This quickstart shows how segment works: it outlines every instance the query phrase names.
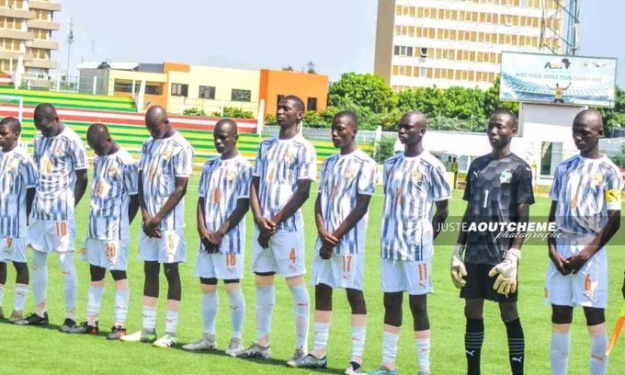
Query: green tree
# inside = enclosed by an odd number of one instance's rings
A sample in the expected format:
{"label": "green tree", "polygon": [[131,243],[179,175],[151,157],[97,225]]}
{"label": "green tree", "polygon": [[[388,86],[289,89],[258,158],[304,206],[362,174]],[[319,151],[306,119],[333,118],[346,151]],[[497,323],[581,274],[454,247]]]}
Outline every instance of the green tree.
{"label": "green tree", "polygon": [[244,110],[240,108],[232,107],[223,107],[223,116],[221,112],[212,112],[212,116],[218,117],[231,118],[248,119],[252,119],[255,117],[253,112]]}
{"label": "green tree", "polygon": [[614,108],[601,108],[595,109],[603,116],[604,126],[604,134],[609,135],[614,127],[625,126],[625,91],[618,87],[617,86],[615,97],[615,104]]}
{"label": "green tree", "polygon": [[412,110],[418,110],[429,116],[435,116],[440,114],[443,92],[437,88],[429,87],[423,87],[412,90],[404,90],[397,95],[398,99],[398,107],[401,112],[406,112]]}
{"label": "green tree", "polygon": [[483,104],[483,109],[485,116],[488,116],[498,109],[503,108],[508,109],[518,115],[519,111],[519,107],[518,103],[514,102],[503,102],[499,100],[500,82],[500,76],[498,76],[495,81],[493,85],[485,92]]}
{"label": "green tree", "polygon": [[194,107],[192,108],[186,109],[183,111],[183,115],[192,116],[207,116],[204,110]]}
{"label": "green tree", "polygon": [[369,110],[374,113],[384,113],[390,111],[396,104],[396,97],[389,85],[379,76],[370,74],[344,73],[339,81],[330,84],[328,95],[329,105],[344,108],[356,106],[356,107]]}

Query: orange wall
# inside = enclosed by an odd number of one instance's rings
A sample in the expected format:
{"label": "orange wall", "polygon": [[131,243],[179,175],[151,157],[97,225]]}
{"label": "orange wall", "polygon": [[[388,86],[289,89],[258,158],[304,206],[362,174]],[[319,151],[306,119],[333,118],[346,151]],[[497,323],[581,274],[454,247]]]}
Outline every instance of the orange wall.
{"label": "orange wall", "polygon": [[307,104],[308,98],[312,97],[317,98],[317,111],[325,110],[327,106],[328,84],[328,77],[323,75],[262,69],[261,72],[259,96],[259,100],[265,100],[265,117],[269,114],[275,114],[277,107],[277,99],[278,95],[295,95],[299,97]]}

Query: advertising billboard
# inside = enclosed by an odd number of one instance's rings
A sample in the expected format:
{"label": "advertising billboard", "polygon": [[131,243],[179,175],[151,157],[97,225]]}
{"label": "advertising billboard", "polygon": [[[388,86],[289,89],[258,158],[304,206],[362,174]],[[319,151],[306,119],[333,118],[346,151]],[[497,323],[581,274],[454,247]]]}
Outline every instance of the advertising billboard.
{"label": "advertising billboard", "polygon": [[609,107],[613,107],[615,100],[616,59],[606,58],[521,53],[511,52],[503,52],[502,57],[500,91],[500,100],[520,102]]}

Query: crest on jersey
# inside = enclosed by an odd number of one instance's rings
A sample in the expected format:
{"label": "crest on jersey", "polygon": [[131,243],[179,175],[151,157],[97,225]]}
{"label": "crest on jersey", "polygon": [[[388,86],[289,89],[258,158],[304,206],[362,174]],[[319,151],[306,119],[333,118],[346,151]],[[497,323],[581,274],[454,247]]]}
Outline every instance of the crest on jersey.
{"label": "crest on jersey", "polygon": [[422,183],[421,182],[423,178],[423,173],[419,170],[418,170],[412,173],[412,181],[416,184]]}
{"label": "crest on jersey", "polygon": [[354,178],[356,174],[356,168],[353,167],[346,170],[345,174],[345,178],[350,179]]}
{"label": "crest on jersey", "polygon": [[17,170],[18,168],[19,162],[18,160],[14,160],[10,163],[9,164],[7,170],[9,172],[13,172]]}
{"label": "crest on jersey", "polygon": [[285,155],[284,158],[287,163],[292,163],[294,160],[294,154],[292,152],[288,151]]}
{"label": "crest on jersey", "polygon": [[591,183],[592,187],[598,187],[602,185],[603,181],[603,177],[600,174],[596,174],[592,176],[592,178]]}
{"label": "crest on jersey", "polygon": [[65,153],[65,151],[62,145],[58,145],[55,150],[54,152],[55,156],[60,157],[62,157]]}
{"label": "crest on jersey", "polygon": [[512,178],[512,173],[510,169],[507,169],[503,171],[502,172],[500,175],[500,182],[501,184],[510,183]]}
{"label": "crest on jersey", "polygon": [[168,160],[172,157],[172,151],[170,150],[165,150],[162,155],[163,159],[167,161]]}
{"label": "crest on jersey", "polygon": [[228,181],[233,181],[236,177],[236,171],[232,170],[228,170],[226,173],[226,177]]}
{"label": "crest on jersey", "polygon": [[108,176],[111,178],[115,178],[117,177],[119,173],[118,170],[115,166],[111,166],[108,170]]}

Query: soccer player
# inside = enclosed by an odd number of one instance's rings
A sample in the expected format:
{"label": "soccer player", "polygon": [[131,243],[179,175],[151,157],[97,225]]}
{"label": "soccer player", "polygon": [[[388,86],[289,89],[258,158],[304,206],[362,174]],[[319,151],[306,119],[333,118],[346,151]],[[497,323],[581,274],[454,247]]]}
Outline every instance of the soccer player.
{"label": "soccer player", "polygon": [[[171,126],[164,108],[160,106],[151,106],[145,114],[146,127],[152,136],[143,145],[139,170],[139,202],[143,219],[139,245],[139,256],[144,265],[143,330],[120,338],[124,342],[154,342],[154,346],[168,348],[175,346],[177,339],[176,335],[181,297],[181,284],[178,264],[186,261],[184,198],[186,192],[188,179],[192,172],[193,149],[185,138]],[[159,278],[160,264],[162,264],[168,285],[166,322],[164,335],[156,341],[156,315],[159,292]]]}
{"label": "soccer player", "polygon": [[271,358],[269,335],[275,300],[274,277],[276,273],[285,278],[292,295],[296,332],[296,349],[292,358],[287,361],[288,365],[293,367],[300,358],[307,354],[307,343],[310,307],[308,293],[303,276],[305,272],[305,242],[302,212],[300,208],[309,197],[311,183],[316,177],[316,155],[314,147],[299,132],[305,109],[304,104],[300,98],[289,95],[281,99],[278,104],[277,121],[280,128],[279,136],[263,141],[258,150],[251,184],[250,201],[256,227],[253,243],[253,264],[252,269],[255,274],[256,294],[256,315],[257,341],[239,356],[246,357],[254,357]]}
{"label": "soccer player", "polygon": [[75,208],[84,194],[88,183],[86,151],[82,141],[76,133],[60,121],[54,106],[45,103],[37,106],[34,112],[34,123],[39,132],[34,141],[34,160],[38,169],[39,180],[34,200],[29,231],[29,242],[33,250],[32,261],[32,285],[36,311],[24,319],[15,323],[22,325],[47,325],[49,321],[46,306],[46,292],[48,277],[47,257],[50,252],[59,253],[59,262],[64,281],[64,290],[66,317],[60,331],[67,332],[76,325],[76,314],[77,279],[74,261],[75,239],[76,233]]}
{"label": "soccer player", "polygon": [[37,183],[37,177],[36,168],[31,158],[24,149],[18,146],[21,130],[21,124],[16,118],[6,117],[0,121],[0,182],[1,186],[0,193],[0,262],[0,319],[4,318],[2,303],[7,276],[7,268],[6,263],[12,262],[16,271],[16,284],[14,294],[14,308],[9,319],[13,323],[23,318],[23,309],[28,290],[29,276],[27,265],[26,247],[27,239],[27,219],[30,213]]}
{"label": "soccer player", "polygon": [[236,145],[239,137],[236,122],[224,118],[215,125],[213,137],[215,147],[220,156],[207,161],[203,168],[199,186],[199,196],[197,208],[197,225],[200,242],[195,274],[199,277],[202,293],[202,314],[204,326],[204,336],[196,342],[185,345],[181,349],[193,351],[202,350],[215,350],[217,346],[215,335],[216,316],[219,305],[219,298],[217,292],[217,281],[223,280],[230,302],[230,311],[232,326],[232,337],[226,354],[234,357],[242,352],[242,335],[245,312],[245,303],[240,284],[244,268],[244,251],[246,235],[245,215],[249,209],[249,194],[252,169],[250,164],[238,151]]}
{"label": "soccer player", "polygon": [[[498,303],[502,319],[506,326],[511,370],[514,375],[523,374],[525,340],[517,309],[517,272],[525,235],[522,224],[528,222],[530,205],[534,203],[531,169],[527,163],[510,151],[510,144],[517,125],[516,117],[509,110],[499,109],[489,118],[487,134],[493,152],[475,159],[470,165],[463,199],[468,202],[461,224],[461,229],[451,261],[451,276],[455,287],[461,288],[460,297],[465,299],[466,334],[465,343],[469,375],[480,374],[481,349],[484,338],[483,306],[485,299]],[[479,224],[488,225],[495,230],[471,230]]]}
{"label": "soccer player", "polygon": [[607,306],[608,284],[608,272],[606,244],[620,227],[622,178],[619,168],[607,157],[601,154],[598,147],[599,138],[603,135],[603,124],[601,115],[591,110],[583,110],[574,119],[572,129],[573,139],[580,154],[564,161],[557,167],[550,195],[552,202],[549,221],[555,222],[558,232],[549,238],[548,247],[551,262],[548,268],[545,284],[545,298],[552,306],[551,367],[553,375],[566,375],[570,346],[570,329],[573,318],[573,309],[577,306],[583,307],[591,343],[590,356],[590,375],[605,375],[608,359],[605,354],[608,342],[605,323],[605,310]]}
{"label": "soccer player", "polygon": [[[433,293],[432,278],[433,241],[437,236],[448,214],[448,201],[451,195],[451,189],[445,178],[446,171],[443,163],[424,149],[422,141],[427,129],[427,117],[419,112],[411,111],[401,117],[398,127],[398,138],[405,147],[404,152],[387,159],[384,164],[383,181],[385,195],[381,239],[381,276],[385,307],[383,341],[383,364],[371,374],[397,374],[396,359],[398,342],[402,324],[402,305],[404,292],[409,294],[409,303],[413,318],[414,336],[419,370],[418,375],[430,374],[430,327],[427,309],[427,294]],[[431,216],[433,206],[437,208]]]}
{"label": "soccer player", "polygon": [[335,115],[332,125],[331,133],[334,146],[340,149],[340,153],[330,157],[323,163],[320,186],[315,206],[315,217],[319,236],[316,243],[317,255],[314,259],[313,272],[313,283],[315,284],[314,347],[312,352],[297,362],[297,367],[308,368],[323,368],[327,367],[326,350],[332,310],[332,293],[335,288],[344,288],[352,311],[351,323],[352,351],[351,361],[345,373],[350,374],[360,373],[366,333],[366,304],[362,290],[364,265],[365,236],[367,229],[369,203],[375,187],[377,163],[355,145],[355,138],[358,131],[358,120],[355,112],[345,111]]}
{"label": "soccer player", "polygon": [[126,334],[125,323],[128,311],[129,291],[126,273],[130,240],[129,227],[138,210],[138,165],[126,151],[114,142],[106,125],[95,123],[90,126],[87,133],[87,142],[97,155],[94,162],[94,178],[91,191],[87,238],[82,249],[83,257],[90,265],[91,281],[89,285],[87,308],[87,321],[77,327],[70,329],[69,333],[81,333],[97,335],[99,331],[98,321],[105,284],[105,274],[108,269],[115,282],[115,322],[106,339],[115,340]]}

